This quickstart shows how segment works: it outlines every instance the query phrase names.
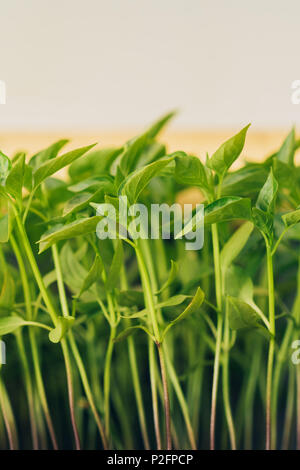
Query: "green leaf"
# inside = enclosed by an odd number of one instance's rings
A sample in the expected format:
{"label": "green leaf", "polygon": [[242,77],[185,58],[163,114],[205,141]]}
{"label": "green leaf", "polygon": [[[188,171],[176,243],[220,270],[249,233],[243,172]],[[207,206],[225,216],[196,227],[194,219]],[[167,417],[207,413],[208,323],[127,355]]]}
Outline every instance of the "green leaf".
{"label": "green leaf", "polygon": [[148,137],[147,132],[135,138],[130,140],[126,145],[122,155],[120,161],[119,167],[123,176],[126,177],[136,166],[144,148],[145,148],[149,138]]}
{"label": "green leaf", "polygon": [[123,150],[123,146],[119,148],[110,148],[98,149],[87,153],[84,159],[77,160],[73,162],[69,168],[69,175],[73,181],[81,181],[87,178],[93,178],[99,175],[104,175],[108,173],[113,163]]}
{"label": "green leaf", "polygon": [[175,281],[178,271],[178,265],[175,261],[171,260],[171,269],[168,278],[161,288],[156,292],[156,295],[160,294],[166,289]]}
{"label": "green leaf", "polygon": [[6,181],[5,186],[8,193],[14,197],[21,207],[22,201],[22,190],[24,178],[25,170],[25,153],[21,154],[11,170],[8,175]]}
{"label": "green leaf", "polygon": [[272,238],[273,230],[273,215],[269,213],[265,212],[261,210],[256,207],[252,207],[252,220],[255,226],[262,232],[270,239]]}
{"label": "green leaf", "polygon": [[45,149],[39,152],[32,157],[29,162],[30,167],[34,170],[35,170],[39,167],[45,162],[56,157],[63,146],[65,146],[69,141],[65,139],[56,142]]}
{"label": "green leaf", "polygon": [[166,334],[174,325],[183,320],[188,316],[198,311],[204,301],[205,295],[201,288],[199,286],[195,294],[195,295],[190,303],[180,315],[178,316],[167,325],[163,333],[163,338],[164,338]]}
{"label": "green leaf", "polygon": [[113,178],[108,175],[104,175],[99,177],[89,178],[85,179],[75,184],[68,187],[68,190],[75,193],[88,190],[93,190],[91,189],[97,190],[101,188],[106,192],[112,193],[114,189]]}
{"label": "green leaf", "polygon": [[228,221],[236,219],[251,220],[251,202],[249,198],[231,197],[227,196],[219,199],[210,204],[205,208],[204,215],[204,223],[208,225],[209,224]]}
{"label": "green leaf", "polygon": [[143,292],[135,290],[127,290],[123,291],[120,291],[117,296],[117,301],[120,306],[130,307],[134,307],[135,306],[139,308],[143,307],[144,305],[144,296]]}
{"label": "green leaf", "polygon": [[[242,198],[234,196],[227,196],[217,200],[205,207],[204,212],[204,224],[208,225],[216,223],[224,222],[236,219],[251,220],[251,203],[250,199],[246,198]],[[197,218],[197,214],[195,214],[190,221],[188,221],[184,228],[180,232],[175,235],[175,239],[181,238],[191,231],[196,225]]]}
{"label": "green leaf", "polygon": [[110,269],[107,278],[106,284],[106,288],[108,291],[112,291],[117,285],[120,279],[120,273],[123,263],[123,248],[122,241],[117,239],[115,251]]}
{"label": "green leaf", "polygon": [[93,144],[88,146],[77,149],[52,159],[46,161],[39,167],[35,170],[33,174],[34,180],[34,188],[37,188],[45,179],[54,174],[61,169],[72,163],[83,155],[97,144]]}
{"label": "green leaf", "polygon": [[0,243],[7,243],[9,240],[10,235],[11,231],[11,218],[9,214],[5,214],[4,216],[0,218]]}
{"label": "green leaf", "polygon": [[232,263],[242,250],[246,244],[252,232],[254,227],[252,222],[246,222],[236,230],[223,247],[220,256],[220,262],[222,271],[225,273],[227,269]]}
{"label": "green leaf", "polygon": [[206,170],[204,166],[201,162],[199,158],[191,155],[182,154],[175,157],[176,166],[175,171],[175,178],[179,183],[184,184],[196,186],[209,190],[209,185]]}
{"label": "green leaf", "polygon": [[258,193],[265,182],[268,175],[268,169],[261,165],[253,164],[247,164],[246,166],[236,171],[228,173],[223,181],[222,188],[222,195],[225,196],[227,195],[232,196],[232,195],[245,196],[255,195]]}
{"label": "green leaf", "polygon": [[244,146],[247,131],[250,125],[250,124],[245,127],[237,134],[228,140],[220,146],[218,150],[214,153],[207,163],[207,166],[213,170],[220,175],[223,175],[230,167],[239,156]]}
{"label": "green leaf", "polygon": [[134,325],[136,326],[129,327],[122,331],[114,340],[115,344],[116,342],[120,342],[126,339],[138,330],[140,330],[139,329],[143,331],[154,341],[155,341],[155,338],[154,337],[147,328],[141,325]]}
{"label": "green leaf", "polygon": [[[172,307],[182,304],[185,300],[193,298],[189,295],[178,294],[178,295],[173,296],[164,301],[160,302],[159,302],[155,305],[155,309],[158,309]],[[138,312],[137,312],[132,315],[129,316],[132,318],[138,318],[142,317],[146,315],[148,311],[146,307]]]}
{"label": "green leaf", "polygon": [[274,213],[275,206],[278,189],[278,183],[274,177],[272,167],[269,174],[267,179],[258,196],[256,207],[262,211],[272,214]]}
{"label": "green leaf", "polygon": [[282,162],[288,165],[293,165],[294,161],[294,157],[296,144],[295,139],[295,132],[294,128],[293,128],[284,141],[280,149],[276,155],[277,159]]}
{"label": "green leaf", "polygon": [[90,201],[91,202],[100,195],[103,191],[104,190],[100,189],[93,193],[85,192],[81,192],[77,194],[68,201],[63,210],[63,215],[64,217],[74,213],[78,212],[84,208],[89,205]]}
{"label": "green leaf", "polygon": [[92,266],[84,280],[83,284],[80,291],[78,295],[78,299],[82,294],[82,293],[89,289],[93,284],[101,279],[101,274],[104,268],[101,258],[97,255]]}
{"label": "green leaf", "polygon": [[296,179],[295,171],[293,167],[279,160],[275,159],[273,161],[273,169],[275,178],[279,185],[279,186],[290,189],[295,185],[297,184]]}
{"label": "green leaf", "polygon": [[83,286],[84,282],[88,275],[88,271],[78,260],[75,253],[72,250],[69,242],[65,243],[60,252],[61,264],[64,282],[69,288],[75,296],[80,292]]}
{"label": "green leaf", "polygon": [[120,187],[120,191],[122,195],[127,196],[129,203],[134,204],[138,200],[139,196],[149,183],[151,179],[158,175],[172,160],[173,162],[173,157],[170,158],[162,159],[154,162],[146,166],[135,171],[128,176]]}
{"label": "green leaf", "polygon": [[247,328],[256,328],[261,326],[260,318],[258,314],[249,304],[238,298],[227,296],[227,307],[226,305],[228,315],[229,323],[231,329],[236,330]]}
{"label": "green leaf", "polygon": [[177,113],[176,111],[171,111],[173,112],[168,113],[158,120],[153,124],[151,126],[147,131],[146,134],[147,132],[148,137],[152,138],[152,139],[156,137],[158,134],[166,125]]}
{"label": "green leaf", "polygon": [[49,340],[54,343],[57,343],[61,341],[61,340],[65,335],[68,330],[73,326],[75,318],[71,316],[67,316],[63,317],[61,316],[57,318],[57,323],[56,327],[49,332]]}
{"label": "green leaf", "polygon": [[7,268],[4,274],[4,279],[2,287],[0,294],[0,306],[1,308],[10,310],[13,306],[15,301],[16,294],[16,290],[15,283],[13,278],[9,272]]}
{"label": "green leaf", "polygon": [[287,213],[282,216],[282,219],[286,227],[290,227],[300,222],[300,206],[297,206],[299,207],[295,210]]}
{"label": "green leaf", "polygon": [[4,154],[0,151],[0,184],[1,186],[5,186],[6,180],[11,169],[12,165],[12,164],[9,158]]}
{"label": "green leaf", "polygon": [[94,216],[92,217],[79,219],[69,224],[63,225],[59,224],[58,226],[54,228],[52,232],[44,235],[41,238],[38,242],[39,244],[39,253],[42,253],[55,243],[62,240],[66,240],[71,238],[92,233],[96,231],[96,227],[101,218],[100,216]]}
{"label": "green leaf", "polygon": [[26,324],[26,321],[22,318],[16,315],[12,315],[14,316],[4,317],[0,318],[0,337],[13,332],[15,331]]}

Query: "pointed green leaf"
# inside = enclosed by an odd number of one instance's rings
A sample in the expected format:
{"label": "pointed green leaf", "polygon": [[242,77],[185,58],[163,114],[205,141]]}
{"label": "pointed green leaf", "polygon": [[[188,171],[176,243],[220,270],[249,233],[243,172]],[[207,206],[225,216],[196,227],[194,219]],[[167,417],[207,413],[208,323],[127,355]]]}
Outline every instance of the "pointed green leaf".
{"label": "pointed green leaf", "polygon": [[295,139],[295,132],[294,128],[293,128],[284,141],[280,149],[276,155],[277,159],[284,163],[289,165],[293,165],[294,161],[295,148],[296,144]]}
{"label": "pointed green leaf", "polygon": [[131,290],[120,291],[118,295],[117,296],[117,301],[120,306],[130,307],[134,307],[135,306],[139,308],[143,307],[144,305],[144,296],[143,292],[131,289]]}
{"label": "pointed green leaf", "polygon": [[172,160],[173,162],[173,157],[169,158],[161,159],[135,171],[128,176],[125,180],[121,186],[120,191],[122,195],[127,196],[129,203],[134,204],[138,200],[139,196],[149,183],[151,179],[158,175]]}
{"label": "pointed green leaf", "polygon": [[13,332],[15,331],[26,324],[26,321],[22,318],[16,315],[12,315],[14,316],[4,317],[0,318],[0,337]]}
{"label": "pointed green leaf", "polygon": [[123,263],[123,248],[122,241],[117,239],[115,251],[110,269],[107,278],[106,284],[106,288],[108,291],[112,291],[117,285],[120,279],[120,273]]}
{"label": "pointed green leaf", "polygon": [[247,131],[250,125],[250,124],[245,127],[237,134],[231,138],[221,145],[217,151],[215,152],[207,163],[207,166],[213,170],[220,175],[223,175],[231,166],[234,162],[239,156],[244,146]]}
{"label": "pointed green leaf", "polygon": [[65,206],[63,212],[63,217],[65,217],[71,214],[78,212],[84,208],[89,205],[89,203],[96,199],[102,192],[102,189],[100,189],[93,193],[87,192],[81,192],[77,194],[68,201]]}
{"label": "pointed green leaf", "polygon": [[201,288],[199,286],[195,294],[195,295],[190,303],[180,315],[178,316],[167,325],[163,333],[163,338],[164,338],[166,334],[174,325],[183,320],[188,316],[198,311],[204,301],[205,295]]}
{"label": "pointed green leaf", "polygon": [[161,118],[157,121],[151,125],[151,126],[147,131],[147,133],[148,137],[152,138],[152,139],[156,137],[159,133],[173,117],[177,114],[176,111],[171,111],[173,112],[168,113]]}
{"label": "pointed green leaf", "polygon": [[0,151],[0,184],[1,186],[5,186],[6,180],[11,169],[12,165],[11,161],[10,160],[5,154]]}
{"label": "pointed green leaf", "polygon": [[14,197],[17,201],[19,205],[21,205],[22,197],[22,190],[24,178],[25,170],[25,155],[23,152],[19,157],[7,177],[5,186],[8,193]]}
{"label": "pointed green leaf", "polygon": [[161,293],[166,289],[175,281],[178,271],[178,265],[175,261],[171,260],[171,269],[168,278],[161,288],[156,292],[157,295]]}
{"label": "pointed green leaf", "polygon": [[104,267],[102,261],[98,255],[97,255],[92,266],[89,271],[84,281],[78,296],[79,298],[82,294],[82,293],[89,289],[93,284],[101,279],[101,274],[103,270]]}
{"label": "pointed green leaf", "polygon": [[61,149],[62,148],[69,142],[67,139],[63,139],[56,142],[45,149],[39,152],[32,157],[29,162],[30,167],[34,170],[35,170],[48,160],[55,158],[58,154]]}
{"label": "pointed green leaf", "polygon": [[282,216],[282,218],[286,227],[289,227],[294,225],[300,222],[300,206],[297,206],[299,207],[295,210],[287,213]]}
{"label": "pointed green leaf", "polygon": [[134,325],[136,326],[129,327],[122,331],[114,340],[114,342],[118,342],[123,341],[123,340],[128,338],[131,335],[135,333],[139,329],[143,331],[154,341],[155,341],[155,338],[154,337],[147,328],[141,325]]}
{"label": "pointed green leaf", "polygon": [[185,155],[177,155],[175,158],[176,166],[175,173],[175,177],[178,182],[182,184],[197,186],[206,190],[209,190],[209,185],[207,177],[207,173],[205,168],[198,157],[193,156],[184,154]]}
{"label": "pointed green leaf", "polygon": [[273,174],[272,167],[269,174],[267,179],[258,196],[256,207],[262,211],[272,214],[274,213],[275,206],[278,189],[278,184]]}
{"label": "pointed green leaf", "polygon": [[96,227],[101,218],[100,216],[95,216],[88,218],[83,218],[75,221],[69,224],[57,226],[52,232],[44,235],[39,241],[39,253],[41,253],[47,249],[52,245],[57,242],[62,240],[66,240],[77,236],[86,235],[90,233],[96,232]]}
{"label": "pointed green leaf", "polygon": [[252,232],[254,227],[252,222],[246,222],[236,230],[233,234],[225,244],[222,249],[220,257],[220,262],[222,271],[225,272],[242,250],[246,244]]}
{"label": "pointed green leaf", "polygon": [[72,163],[83,155],[97,144],[93,144],[88,146],[77,149],[52,159],[46,161],[34,171],[33,175],[34,179],[34,187],[37,188],[41,182],[43,182],[47,177],[51,176],[61,169]]}
{"label": "pointed green leaf", "polygon": [[242,329],[247,328],[256,328],[262,326],[260,318],[258,314],[249,304],[238,298],[227,296],[227,311],[229,322],[230,328],[234,330]]}

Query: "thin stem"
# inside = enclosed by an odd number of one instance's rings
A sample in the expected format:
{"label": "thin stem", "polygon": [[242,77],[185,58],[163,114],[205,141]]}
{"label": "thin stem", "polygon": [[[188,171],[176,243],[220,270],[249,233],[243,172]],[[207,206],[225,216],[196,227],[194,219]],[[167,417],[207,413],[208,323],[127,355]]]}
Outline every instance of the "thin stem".
{"label": "thin stem", "polygon": [[[129,336],[127,341],[128,347],[128,353],[130,366],[132,377],[133,385],[137,407],[138,414],[141,431],[144,444],[146,450],[150,449],[149,439],[147,430],[144,406],[140,381],[137,362],[135,346],[134,340],[132,336]],[[128,289],[128,285],[124,267],[123,264],[121,271],[121,280],[120,282],[122,291]],[[124,322],[129,327],[130,323],[128,320]]]}
{"label": "thin stem", "polygon": [[41,372],[35,333],[33,329],[29,328],[29,333],[31,348],[32,352],[33,362],[35,373],[37,388],[39,396],[45,417],[50,437],[54,450],[58,450],[58,445],[51,416],[49,409],[46,393]]}
{"label": "thin stem", "polygon": [[164,360],[162,349],[160,347],[160,334],[157,320],[156,315],[154,302],[150,279],[142,254],[138,246],[136,245],[135,249],[143,287],[144,291],[145,303],[148,309],[149,313],[149,322],[152,326],[159,354],[161,373],[162,380],[163,384],[164,394],[164,405],[166,425],[166,436],[167,446],[168,450],[171,449],[171,425],[170,410],[169,397],[168,386],[166,376]]}
{"label": "thin stem", "polygon": [[[282,445],[281,450],[287,450],[289,446],[290,435],[294,416],[295,392],[295,371],[293,366],[290,366],[289,370],[288,389],[287,393],[286,406],[284,424],[283,430]],[[300,449],[297,447],[298,451]]]}
{"label": "thin stem", "polygon": [[153,341],[149,337],[148,342],[149,365],[150,373],[150,381],[151,387],[152,403],[153,413],[154,425],[156,440],[157,450],[161,450],[162,446],[160,429],[159,416],[159,412],[157,394],[157,384],[155,368],[155,350]]}
{"label": "thin stem", "polygon": [[101,437],[104,449],[106,450],[108,449],[108,445],[101,420],[96,407],[92,393],[87,376],[84,365],[82,360],[74,338],[72,331],[69,331],[68,335],[71,347],[81,378],[84,389],[93,414],[96,422],[97,427]]}
{"label": "thin stem", "polygon": [[80,441],[75,415],[74,395],[73,388],[73,379],[71,366],[71,362],[67,345],[65,338],[61,339],[61,345],[63,352],[65,364],[67,381],[68,391],[69,403],[71,418],[72,425],[75,441],[76,451],[81,449]]}
{"label": "thin stem", "polygon": [[214,363],[213,372],[213,380],[212,391],[211,406],[210,429],[210,449],[213,450],[215,449],[215,432],[216,410],[217,397],[218,385],[220,362],[221,347],[222,339],[222,334],[223,320],[221,312],[222,308],[222,293],[221,278],[220,257],[218,233],[217,225],[213,223],[212,228],[212,235],[213,249],[215,272],[215,279],[216,301],[218,310],[219,310],[217,322],[217,335],[216,342]]}
{"label": "thin stem", "polygon": [[18,450],[18,445],[17,434],[14,416],[12,410],[8,395],[4,384],[0,376],[0,405],[3,416],[5,427],[7,434],[9,446],[10,450]]}
{"label": "thin stem", "polygon": [[[73,354],[77,365],[83,386],[95,420],[102,440],[104,449],[108,448],[106,437],[103,428],[93,397],[87,376],[84,365],[82,360],[73,335],[72,331],[69,331],[68,336]],[[60,260],[58,250],[56,245],[53,245],[52,248],[53,258],[57,276],[57,283],[59,292],[59,296],[63,314],[66,317],[70,316],[64,284],[62,273]]]}
{"label": "thin stem", "polygon": [[[29,331],[29,335],[31,348],[37,387],[39,396],[42,406],[49,432],[53,447],[56,451],[58,447],[53,425],[48,405],[44,386],[40,367],[37,347],[36,343],[35,332],[30,327]],[[30,289],[25,266],[19,247],[11,233],[10,239],[13,250],[16,256],[20,272],[24,295],[26,311],[26,316],[28,320],[28,325],[39,326],[48,329],[45,325],[35,322],[30,321],[32,318],[32,306]]]}
{"label": "thin stem", "polygon": [[37,428],[37,424],[34,410],[33,389],[30,373],[29,365],[22,335],[21,331],[16,332],[16,338],[19,352],[23,368],[26,392],[28,403],[29,416],[33,446],[34,450],[37,450],[39,446],[38,443]]}
{"label": "thin stem", "polygon": [[109,340],[107,349],[106,354],[104,369],[104,405],[105,427],[105,432],[107,436],[110,436],[110,393],[111,371],[111,363],[112,355],[114,344],[114,339],[116,335],[116,328],[111,326]]}
{"label": "thin stem", "polygon": [[164,357],[162,348],[160,343],[157,343],[157,345],[159,356],[160,363],[161,373],[163,388],[164,397],[165,413],[166,430],[167,444],[167,450],[172,450],[171,429],[170,408],[170,404],[168,391],[168,387],[165,366]]}
{"label": "thin stem", "polygon": [[[22,243],[30,264],[32,270],[50,316],[55,326],[57,325],[57,315],[47,291],[29,242],[26,232],[16,209],[15,208],[15,213],[17,225]],[[78,449],[80,448],[80,444],[77,427],[75,422],[74,403],[73,392],[72,387],[73,385],[71,367],[68,349],[67,345],[64,339],[61,342],[65,365],[69,399],[70,411],[76,447]]]}
{"label": "thin stem", "polygon": [[170,380],[173,386],[178,400],[180,405],[185,423],[187,430],[188,436],[192,450],[196,450],[197,448],[195,438],[190,418],[187,404],[178,379],[175,371],[171,361],[169,357],[168,349],[164,341],[163,345],[166,362],[166,364],[170,378]]}
{"label": "thin stem", "polygon": [[232,415],[230,403],[229,386],[229,339],[230,341],[229,334],[229,329],[228,318],[226,315],[225,319],[224,330],[224,348],[222,368],[223,376],[222,374],[223,382],[223,394],[225,413],[227,421],[230,439],[231,446],[232,450],[236,450],[236,441],[235,430]]}
{"label": "thin stem", "polygon": [[[267,374],[266,397],[266,450],[271,450],[271,415],[272,393],[272,387],[273,367],[275,347],[275,305],[274,286],[273,263],[271,249],[268,242],[267,245],[267,261],[268,281],[269,303],[269,316],[271,339],[270,337],[268,359]],[[274,425],[276,426],[276,422]]]}

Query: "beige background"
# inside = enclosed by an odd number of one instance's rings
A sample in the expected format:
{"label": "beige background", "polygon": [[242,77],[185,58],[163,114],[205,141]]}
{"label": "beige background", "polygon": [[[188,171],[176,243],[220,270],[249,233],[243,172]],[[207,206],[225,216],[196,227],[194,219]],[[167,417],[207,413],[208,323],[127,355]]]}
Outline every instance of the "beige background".
{"label": "beige background", "polygon": [[[103,147],[118,146],[122,144],[137,133],[137,129],[119,131],[69,132],[60,133],[52,132],[42,133],[38,132],[32,133],[22,133],[8,132],[0,134],[0,147],[5,154],[12,155],[17,151],[23,150],[32,154],[61,138],[70,138],[70,143],[64,148],[69,149],[97,142]],[[204,158],[207,151],[210,155],[215,151],[217,147],[234,134],[238,129],[222,131],[166,131],[161,134],[160,140],[167,144],[168,151],[183,150]],[[239,160],[235,163],[235,167],[239,166],[245,158],[252,161],[258,161],[279,148],[285,136],[284,131],[256,131],[250,128],[248,133],[244,150]],[[298,163],[300,163],[300,154],[298,151],[297,158]]]}
{"label": "beige background", "polygon": [[0,131],[12,130],[47,131],[88,131],[96,129],[97,140],[104,140],[103,130],[141,128],[170,109],[179,108],[180,112],[171,129],[238,129],[252,121],[253,132],[264,129],[280,129],[287,131],[294,124],[299,125],[300,105],[291,104],[291,83],[300,78],[299,61],[300,27],[300,0],[8,0],[1,0],[0,80],[5,80],[7,88],[7,105],[0,105]]}

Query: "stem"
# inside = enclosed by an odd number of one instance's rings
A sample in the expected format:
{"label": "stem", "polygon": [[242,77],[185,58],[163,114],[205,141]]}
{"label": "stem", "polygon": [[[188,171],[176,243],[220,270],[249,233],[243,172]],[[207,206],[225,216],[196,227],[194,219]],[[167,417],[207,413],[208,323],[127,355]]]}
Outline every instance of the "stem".
{"label": "stem", "polygon": [[224,349],[222,369],[223,373],[223,396],[225,412],[226,417],[227,421],[230,439],[231,445],[232,450],[236,450],[236,443],[235,430],[232,415],[230,403],[229,386],[229,327],[227,314],[225,318],[224,333]]}
{"label": "stem", "polygon": [[69,352],[65,338],[61,339],[61,345],[63,352],[65,364],[67,380],[68,391],[69,403],[71,418],[72,425],[75,441],[76,450],[80,450],[81,448],[78,430],[75,417],[74,395],[73,390],[73,379],[72,374],[71,363],[70,359]]}
{"label": "stem", "polygon": [[[289,369],[289,373],[288,388],[286,404],[285,418],[284,422],[282,442],[282,450],[287,450],[289,445],[290,436],[293,419],[294,415],[295,389],[295,371],[293,365]],[[300,449],[297,447],[298,451]]]}
{"label": "stem", "polygon": [[[15,209],[16,220],[21,240],[32,270],[50,316],[55,327],[57,323],[57,315],[49,296],[34,256],[25,230],[17,210]],[[80,447],[78,432],[75,420],[74,405],[73,392],[72,388],[73,384],[72,379],[71,367],[68,349],[67,345],[64,339],[61,342],[66,371],[71,418],[75,440],[77,449],[81,448]]]}
{"label": "stem", "polygon": [[83,362],[76,344],[72,331],[69,331],[68,335],[71,347],[81,378],[83,386],[95,420],[101,437],[104,449],[106,450],[108,449],[108,445],[102,424],[101,420],[96,407],[91,389],[89,383]]}
{"label": "stem", "polygon": [[135,247],[138,264],[141,276],[142,283],[144,292],[145,302],[148,309],[149,315],[149,322],[152,326],[153,331],[155,338],[159,354],[161,374],[163,386],[164,394],[164,408],[165,412],[166,432],[167,447],[169,451],[171,448],[171,427],[170,408],[168,388],[163,353],[161,348],[159,327],[157,322],[154,301],[152,291],[151,284],[148,272],[143,258],[142,253],[137,245]]}
{"label": "stem", "polygon": [[133,384],[135,395],[138,413],[141,430],[145,448],[146,450],[150,450],[150,446],[149,441],[147,430],[142,394],[138,372],[136,355],[134,341],[131,335],[128,339],[128,349],[129,359],[132,376]]}
{"label": "stem", "polygon": [[[271,248],[268,242],[266,242],[267,252],[267,259],[268,281],[269,303],[269,312],[270,332],[272,336],[269,343],[268,363],[267,370],[266,400],[266,450],[271,450],[271,413],[272,391],[272,384],[273,368],[275,345],[275,305],[274,286],[273,263]],[[276,428],[276,420],[274,425]]]}
{"label": "stem", "polygon": [[195,451],[197,448],[193,430],[191,423],[187,404],[178,379],[175,371],[170,359],[167,347],[165,341],[163,345],[164,347],[164,355],[165,353],[166,364],[170,378],[170,380],[173,386],[182,411],[184,420],[186,425],[188,435],[191,447]]}
{"label": "stem", "polygon": [[[35,334],[34,330],[30,327],[29,331],[29,335],[31,348],[37,387],[39,396],[45,417],[50,436],[54,449],[57,450],[58,446],[50,413],[43,382],[39,360]],[[28,320],[32,319],[31,295],[26,270],[20,250],[12,234],[11,235],[11,241],[12,247],[16,256],[19,267],[23,289],[26,309],[26,315]],[[29,321],[28,324],[39,326],[34,322]]]}
{"label": "stem", "polygon": [[39,396],[45,417],[50,437],[54,450],[58,450],[58,445],[51,416],[46,395],[45,389],[42,377],[39,359],[35,333],[33,329],[29,329],[29,334],[32,353],[34,367],[36,379],[37,388]]}
{"label": "stem", "polygon": [[160,343],[157,343],[157,345],[159,356],[161,372],[162,381],[163,385],[164,398],[165,412],[166,432],[167,442],[167,450],[172,450],[171,431],[170,407],[169,395],[168,392],[168,387],[165,366],[163,352],[162,348]]}
{"label": "stem", "polygon": [[212,224],[212,235],[213,249],[215,272],[215,279],[216,301],[218,310],[219,310],[217,322],[217,333],[215,353],[213,372],[213,379],[211,403],[210,432],[210,449],[213,450],[215,449],[215,430],[216,412],[216,408],[218,385],[219,372],[220,364],[220,360],[222,336],[222,332],[223,320],[221,312],[222,308],[222,294],[221,279],[220,256],[218,234],[217,224]]}
{"label": "stem", "polygon": [[111,363],[112,355],[114,344],[114,339],[116,335],[116,328],[111,326],[110,331],[110,335],[106,355],[104,369],[104,405],[105,427],[105,432],[108,437],[110,434],[110,389],[111,373],[110,375],[111,369]]}
{"label": "stem", "polygon": [[296,371],[296,375],[297,391],[297,450],[300,450],[300,368],[298,364]]}
{"label": "stem", "polygon": [[18,347],[23,368],[26,392],[28,403],[29,416],[33,446],[34,450],[37,450],[39,446],[38,444],[37,427],[36,419],[34,411],[33,389],[32,384],[30,373],[29,363],[28,362],[23,339],[21,331],[17,331],[16,336],[17,343]]}
{"label": "stem", "polygon": [[[87,376],[84,365],[82,360],[73,335],[72,331],[69,331],[68,335],[71,347],[79,372],[84,389],[95,420],[102,440],[104,449],[108,448],[106,437],[103,428],[93,397]],[[57,276],[57,282],[59,293],[59,297],[64,317],[69,317],[69,310],[64,284],[58,250],[56,245],[52,245],[52,250],[54,263]]]}
{"label": "stem", "polygon": [[[141,431],[145,449],[150,451],[150,446],[146,423],[142,393],[138,369],[134,340],[132,336],[129,336],[127,342],[128,346],[128,350],[129,360],[132,376],[133,385],[137,407],[138,414]],[[121,271],[121,290],[128,290],[128,285],[125,272],[124,266],[123,264]],[[128,319],[125,323],[129,326],[130,323]]]}
{"label": "stem", "polygon": [[6,430],[8,439],[9,445],[10,450],[14,450],[18,449],[17,433],[16,428],[15,421],[10,402],[6,389],[1,376],[0,378],[0,404]]}
{"label": "stem", "polygon": [[149,361],[150,377],[151,390],[152,400],[153,414],[155,433],[156,438],[157,450],[161,450],[162,448],[160,428],[159,417],[158,401],[157,396],[157,385],[155,369],[155,351],[153,342],[149,337],[148,344]]}

